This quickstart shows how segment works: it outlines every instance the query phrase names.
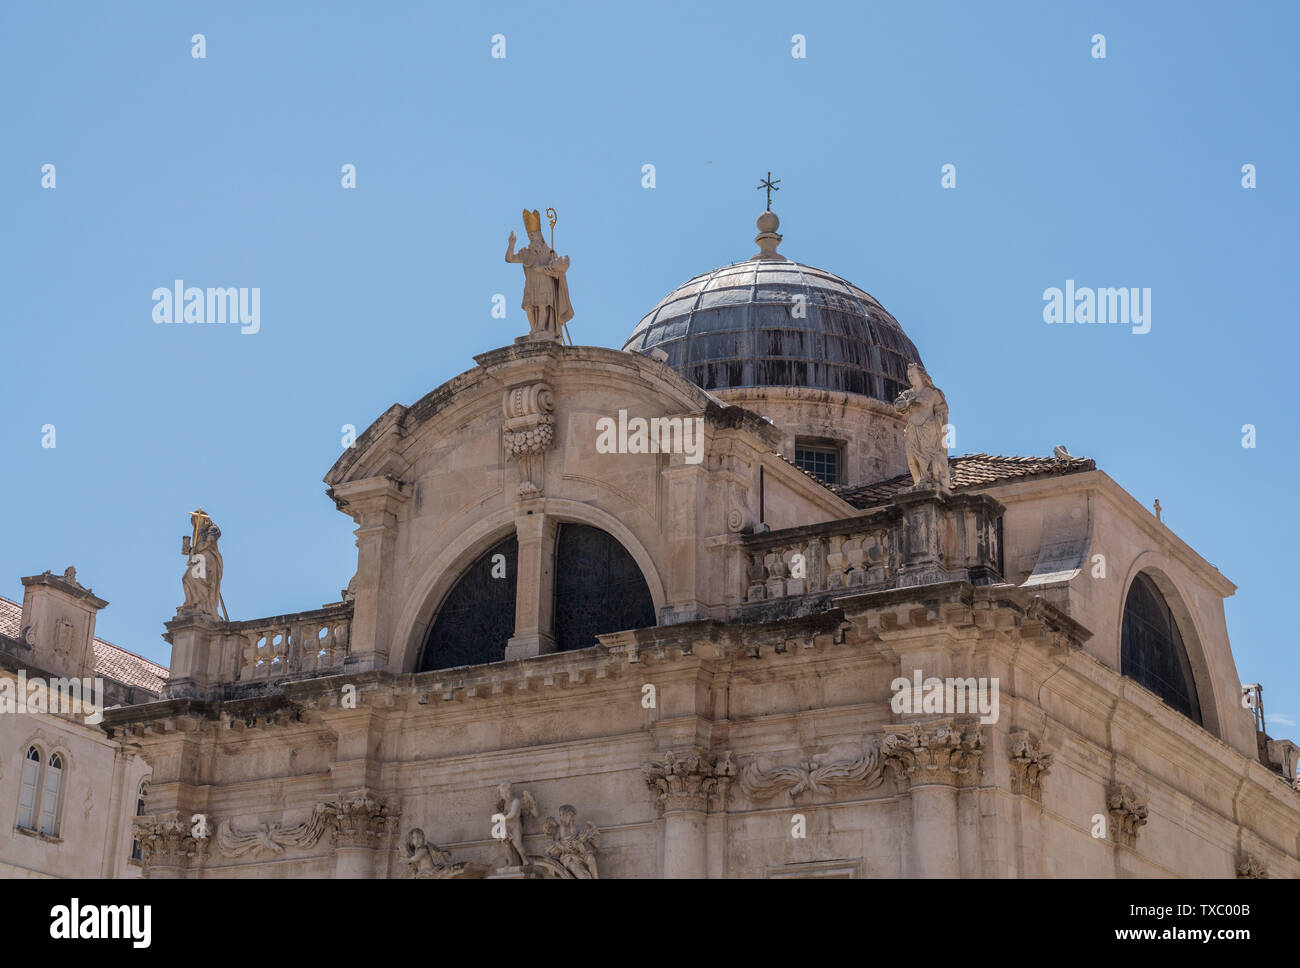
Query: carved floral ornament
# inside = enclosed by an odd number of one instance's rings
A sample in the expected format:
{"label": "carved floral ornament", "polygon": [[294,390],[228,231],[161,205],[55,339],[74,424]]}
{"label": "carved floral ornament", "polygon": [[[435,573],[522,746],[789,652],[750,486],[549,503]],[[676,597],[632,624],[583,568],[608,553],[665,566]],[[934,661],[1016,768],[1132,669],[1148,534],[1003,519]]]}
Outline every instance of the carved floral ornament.
{"label": "carved floral ornament", "polygon": [[881,743],[872,736],[863,742],[863,752],[855,758],[822,763],[816,760],[808,760],[794,766],[780,767],[766,771],[758,771],[756,759],[746,764],[740,775],[740,786],[745,795],[755,801],[765,801],[784,791],[792,802],[801,795],[809,793],[832,795],[838,786],[859,785],[866,790],[873,789],[883,781],[884,765],[881,760]]}
{"label": "carved floral ornament", "polygon": [[982,737],[978,728],[945,723],[937,724],[918,724],[892,728],[882,739],[881,753],[885,766],[892,770],[898,783],[914,786],[933,783],[954,785],[972,782],[978,778],[982,751]]}

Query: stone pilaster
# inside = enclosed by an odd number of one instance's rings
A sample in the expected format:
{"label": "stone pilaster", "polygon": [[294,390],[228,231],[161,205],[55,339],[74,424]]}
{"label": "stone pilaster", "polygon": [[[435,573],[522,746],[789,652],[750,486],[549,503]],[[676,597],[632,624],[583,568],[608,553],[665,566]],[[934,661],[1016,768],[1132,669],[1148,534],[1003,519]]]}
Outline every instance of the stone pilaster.
{"label": "stone pilaster", "polygon": [[705,878],[708,870],[708,851],[706,815],[710,809],[725,810],[726,800],[736,769],[729,751],[716,757],[699,746],[685,749],[664,751],[660,759],[643,764],[643,774],[647,784],[656,797],[656,804],[665,821],[664,834],[663,877],[668,878]]}
{"label": "stone pilaster", "polygon": [[412,487],[390,475],[335,485],[331,492],[338,505],[349,514],[358,525],[354,533],[357,539],[358,561],[354,590],[355,594],[350,653],[346,662],[347,671],[363,672],[387,667],[391,630],[385,624],[398,610],[395,600],[396,543],[400,510],[410,496]]}
{"label": "stone pilaster", "polygon": [[881,756],[885,766],[894,776],[901,790],[906,789],[911,799],[915,877],[927,878],[955,878],[960,876],[957,810],[957,789],[978,782],[982,740],[978,727],[945,721],[890,726],[881,743]]}
{"label": "stone pilaster", "polygon": [[526,503],[516,521],[518,548],[516,622],[514,634],[507,644],[505,659],[512,660],[554,652],[556,647],[553,632],[555,539],[557,522],[543,513],[540,500],[531,510]]}

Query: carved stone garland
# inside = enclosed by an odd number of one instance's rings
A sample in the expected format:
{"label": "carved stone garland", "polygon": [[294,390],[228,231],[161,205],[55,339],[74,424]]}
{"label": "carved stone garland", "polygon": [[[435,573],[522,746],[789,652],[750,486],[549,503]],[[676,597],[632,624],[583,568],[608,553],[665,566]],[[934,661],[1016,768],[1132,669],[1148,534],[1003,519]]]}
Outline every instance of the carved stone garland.
{"label": "carved stone garland", "polygon": [[801,794],[810,793],[829,795],[834,793],[834,787],[848,785],[860,785],[869,790],[883,782],[884,768],[880,756],[880,742],[873,737],[865,740],[863,753],[854,759],[821,764],[815,760],[805,761],[796,766],[781,767],[763,772],[757,770],[756,761],[749,762],[740,773],[740,786],[745,795],[755,801],[767,800],[784,791],[792,802]]}

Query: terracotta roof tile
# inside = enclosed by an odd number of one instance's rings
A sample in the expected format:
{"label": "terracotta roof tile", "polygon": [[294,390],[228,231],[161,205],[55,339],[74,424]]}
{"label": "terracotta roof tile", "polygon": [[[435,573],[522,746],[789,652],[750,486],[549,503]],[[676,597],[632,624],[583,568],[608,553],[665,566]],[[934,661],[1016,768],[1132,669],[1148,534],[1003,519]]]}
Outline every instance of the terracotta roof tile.
{"label": "terracotta roof tile", "polygon": [[[1031,457],[997,456],[978,453],[950,459],[949,464],[952,487],[957,490],[1008,482],[1014,480],[1095,470],[1095,460],[1079,457],[1071,457],[1059,460],[1053,457]],[[864,508],[886,502],[911,483],[910,473],[878,482],[834,488],[841,498],[858,508]]]}
{"label": "terracotta roof tile", "polygon": [[[93,642],[95,671],[103,677],[158,693],[169,677],[169,669],[96,637]],[[21,637],[21,619],[22,605],[0,596],[0,634],[16,639]]]}

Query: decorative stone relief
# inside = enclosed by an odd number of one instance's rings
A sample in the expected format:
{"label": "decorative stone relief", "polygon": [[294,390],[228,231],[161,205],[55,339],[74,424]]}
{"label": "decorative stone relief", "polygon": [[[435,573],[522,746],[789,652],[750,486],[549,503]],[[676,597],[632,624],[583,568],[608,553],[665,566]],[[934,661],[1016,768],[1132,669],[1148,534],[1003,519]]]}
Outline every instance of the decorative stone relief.
{"label": "decorative stone relief", "polygon": [[218,851],[225,856],[237,857],[246,854],[257,856],[265,852],[280,855],[289,847],[310,848],[316,845],[326,833],[330,834],[333,845],[348,847],[380,847],[397,822],[398,814],[387,803],[377,800],[364,791],[358,791],[341,798],[317,803],[306,820],[286,828],[279,823],[261,824],[256,831],[239,831],[229,819],[219,824],[215,840]]}
{"label": "decorative stone relief", "polygon": [[550,386],[542,382],[513,387],[505,391],[503,399],[505,451],[519,464],[520,480],[518,495],[524,499],[541,495],[544,482],[544,452],[553,446],[555,425],[553,392]]}
{"label": "decorative stone relief", "polygon": [[222,855],[236,857],[249,853],[256,856],[264,852],[283,854],[286,847],[302,847],[309,848],[315,845],[334,824],[336,817],[336,805],[331,803],[318,803],[307,820],[285,829],[279,823],[269,824],[260,824],[258,831],[244,832],[236,830],[230,820],[224,820],[219,824],[216,837],[216,848]]}
{"label": "decorative stone relief", "polygon": [[884,736],[881,747],[881,755],[885,766],[893,772],[900,785],[917,785],[937,783],[955,785],[973,782],[978,776],[982,746],[982,738],[979,729],[943,723],[892,727]]}
{"label": "decorative stone relief", "polygon": [[685,809],[703,811],[712,803],[716,806],[724,806],[730,785],[736,774],[736,768],[730,750],[716,756],[699,747],[692,748],[665,752],[660,760],[644,763],[642,768],[645,782],[656,795],[656,803],[660,812]]}
{"label": "decorative stone relief", "polygon": [[453,863],[450,854],[426,840],[424,831],[419,827],[409,830],[403,849],[403,861],[409,866],[413,879],[475,879],[484,877],[489,869],[488,865],[467,862]]}
{"label": "decorative stone relief", "polygon": [[817,760],[808,760],[796,766],[781,767],[763,772],[758,771],[755,760],[748,763],[740,773],[740,786],[745,795],[753,801],[769,800],[784,790],[792,802],[803,793],[833,794],[836,786],[861,785],[870,790],[883,782],[883,766],[880,755],[880,742],[874,738],[867,738],[861,755],[851,760],[836,761],[822,765]]}
{"label": "decorative stone relief", "polygon": [[1024,731],[1018,731],[1011,734],[1008,747],[1011,769],[1011,793],[1024,796],[1041,803],[1042,796],[1041,785],[1042,778],[1048,774],[1054,760],[1054,754],[1046,749],[1040,742]]}
{"label": "decorative stone relief", "polygon": [[1239,858],[1236,869],[1237,877],[1243,879],[1269,879],[1267,866],[1249,853],[1244,853]]}
{"label": "decorative stone relief", "polygon": [[1135,846],[1139,827],[1147,823],[1148,809],[1145,799],[1138,797],[1128,786],[1117,784],[1110,787],[1107,798],[1107,805],[1112,833],[1118,843],[1131,847]]}

